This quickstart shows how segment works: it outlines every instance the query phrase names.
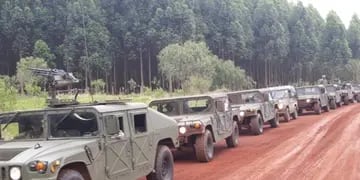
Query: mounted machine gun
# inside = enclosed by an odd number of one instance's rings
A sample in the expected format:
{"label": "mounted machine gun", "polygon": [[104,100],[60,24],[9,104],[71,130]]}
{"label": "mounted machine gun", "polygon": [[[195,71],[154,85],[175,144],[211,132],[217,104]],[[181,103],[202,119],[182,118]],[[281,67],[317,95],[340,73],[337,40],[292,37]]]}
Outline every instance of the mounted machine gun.
{"label": "mounted machine gun", "polygon": [[49,96],[50,97],[47,101],[49,107],[56,107],[70,105],[75,105],[79,104],[77,101],[78,91],[77,91],[74,99],[60,99],[56,98],[56,92],[57,88],[60,88],[68,86],[77,83],[79,83],[79,79],[78,79],[71,73],[65,72],[64,70],[58,69],[51,69],[33,68],[29,68],[29,69],[33,74],[37,76],[41,76],[47,79],[46,82],[48,88]]}

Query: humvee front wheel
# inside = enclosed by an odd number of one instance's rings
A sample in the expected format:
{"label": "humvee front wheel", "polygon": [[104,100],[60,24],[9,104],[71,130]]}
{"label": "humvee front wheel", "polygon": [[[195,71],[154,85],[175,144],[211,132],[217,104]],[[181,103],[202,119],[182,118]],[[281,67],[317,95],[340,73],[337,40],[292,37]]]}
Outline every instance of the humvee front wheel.
{"label": "humvee front wheel", "polygon": [[289,122],[291,117],[290,116],[290,112],[289,108],[287,108],[285,114],[284,113],[284,118],[285,122]]}
{"label": "humvee front wheel", "polygon": [[214,155],[214,144],[211,132],[209,131],[211,130],[206,129],[205,133],[196,137],[195,144],[195,152],[197,160],[201,162],[208,162],[212,160]]}
{"label": "humvee front wheel", "polygon": [[316,102],[314,105],[314,107],[313,107],[316,114],[321,114],[321,107],[320,102]]}
{"label": "humvee front wheel", "polygon": [[76,170],[70,169],[64,169],[60,171],[58,176],[57,180],[86,180],[80,172]]}
{"label": "humvee front wheel", "polygon": [[233,129],[232,134],[228,137],[226,139],[226,143],[229,148],[232,148],[238,146],[239,142],[239,130],[237,122],[234,122],[233,125]]}
{"label": "humvee front wheel", "polygon": [[295,110],[292,115],[293,120],[294,119],[297,119],[298,117],[298,109],[296,107]]}
{"label": "humvee front wheel", "polygon": [[358,94],[355,98],[358,103],[360,103],[360,96]]}
{"label": "humvee front wheel", "polygon": [[263,122],[261,114],[257,114],[257,115],[251,118],[250,123],[251,132],[255,135],[259,135],[263,133]]}
{"label": "humvee front wheel", "polygon": [[328,103],[324,108],[325,112],[329,112],[330,110]]}
{"label": "humvee front wheel", "polygon": [[346,97],[344,99],[344,105],[349,105],[349,99],[350,98]]}
{"label": "humvee front wheel", "polygon": [[174,169],[174,163],[173,156],[171,151],[168,147],[164,145],[162,145],[158,146],[155,162],[155,165],[154,172],[153,172],[146,176],[147,180],[171,180],[173,179]]}
{"label": "humvee front wheel", "polygon": [[333,98],[330,102],[330,108],[332,109],[336,109],[337,106],[335,101]]}
{"label": "humvee front wheel", "polygon": [[270,119],[270,124],[271,128],[277,128],[279,126],[280,122],[279,121],[280,117],[279,116],[277,108],[275,111],[275,116],[271,121]]}

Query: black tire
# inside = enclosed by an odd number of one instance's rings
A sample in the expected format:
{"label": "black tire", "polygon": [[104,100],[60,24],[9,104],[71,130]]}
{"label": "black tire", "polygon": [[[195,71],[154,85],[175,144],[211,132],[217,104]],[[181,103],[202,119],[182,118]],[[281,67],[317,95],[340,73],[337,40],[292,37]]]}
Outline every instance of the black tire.
{"label": "black tire", "polygon": [[157,149],[157,153],[156,155],[154,172],[152,172],[148,175],[146,176],[147,180],[172,180],[174,175],[174,161],[173,156],[171,151],[168,146],[163,145],[159,145]]}
{"label": "black tire", "polygon": [[263,133],[263,120],[261,114],[257,114],[257,115],[251,118],[250,123],[250,127],[252,134],[257,135],[259,135]]}
{"label": "black tire", "polygon": [[195,147],[195,152],[197,160],[201,162],[208,162],[212,160],[214,155],[214,145],[213,138],[211,132],[207,129],[206,129],[204,134],[200,135],[199,134],[196,138]]}
{"label": "black tire", "polygon": [[358,103],[360,103],[360,96],[358,95],[357,94],[355,98]]}
{"label": "black tire", "polygon": [[274,119],[270,120],[270,124],[271,128],[275,128],[279,127],[280,121],[279,123],[280,119],[279,114],[276,112],[279,110],[275,110],[275,115]]}
{"label": "black tire", "polygon": [[292,117],[294,120],[298,118],[298,109],[296,107],[295,110],[292,114]]}
{"label": "black tire", "polygon": [[339,102],[335,104],[337,104],[337,107],[341,107],[343,105],[341,104],[343,103]]}
{"label": "black tire", "polygon": [[333,99],[331,100],[330,101],[330,108],[332,109],[336,109],[337,106],[334,99]]}
{"label": "black tire", "polygon": [[313,107],[316,114],[321,114],[321,107],[320,102],[316,102]]}
{"label": "black tire", "polygon": [[233,129],[232,134],[228,137],[226,139],[226,143],[229,148],[237,147],[239,143],[239,130],[237,122],[234,122],[233,125]]}
{"label": "black tire", "polygon": [[330,108],[328,104],[324,107],[325,112],[329,112],[330,110]]}
{"label": "black tire", "polygon": [[344,99],[344,105],[349,105],[349,99],[350,98],[346,97]]}
{"label": "black tire", "polygon": [[284,113],[284,118],[285,122],[290,122],[291,118],[290,112],[289,108],[287,108],[285,114]]}
{"label": "black tire", "polygon": [[85,177],[78,171],[73,169],[62,169],[59,173],[57,180],[87,180],[89,179],[85,179]]}
{"label": "black tire", "polygon": [[303,113],[303,109],[298,109],[297,113],[298,111],[298,115],[302,115]]}

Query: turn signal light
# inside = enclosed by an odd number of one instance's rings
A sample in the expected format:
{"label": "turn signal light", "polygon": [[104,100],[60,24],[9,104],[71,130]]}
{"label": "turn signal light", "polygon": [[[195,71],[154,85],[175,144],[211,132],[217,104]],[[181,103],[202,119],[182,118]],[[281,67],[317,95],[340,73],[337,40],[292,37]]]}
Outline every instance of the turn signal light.
{"label": "turn signal light", "polygon": [[199,123],[195,123],[193,126],[194,128],[199,129],[201,128],[201,124]]}

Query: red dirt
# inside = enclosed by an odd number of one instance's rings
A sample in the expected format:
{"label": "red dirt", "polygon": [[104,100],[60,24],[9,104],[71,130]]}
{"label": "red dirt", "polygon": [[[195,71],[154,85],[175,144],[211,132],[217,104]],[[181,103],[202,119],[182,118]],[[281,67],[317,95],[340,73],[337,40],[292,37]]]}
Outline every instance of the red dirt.
{"label": "red dirt", "polygon": [[181,152],[177,152],[175,156],[175,180],[198,180],[203,178],[209,180],[269,179],[293,179],[325,179],[330,180],[347,179],[360,179],[360,104],[352,104],[321,115],[307,115],[301,116],[296,120],[280,124],[280,127],[275,129],[266,128],[264,134],[259,136],[241,135],[239,147],[231,149],[226,148],[225,142],[217,143],[215,151],[215,158],[210,163],[200,163],[195,160],[192,151]]}

